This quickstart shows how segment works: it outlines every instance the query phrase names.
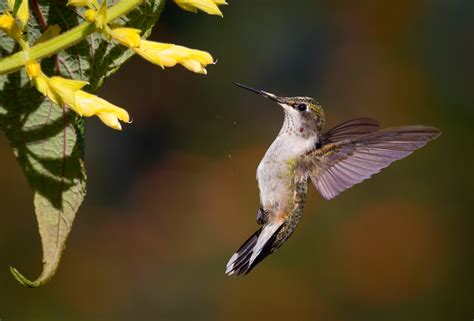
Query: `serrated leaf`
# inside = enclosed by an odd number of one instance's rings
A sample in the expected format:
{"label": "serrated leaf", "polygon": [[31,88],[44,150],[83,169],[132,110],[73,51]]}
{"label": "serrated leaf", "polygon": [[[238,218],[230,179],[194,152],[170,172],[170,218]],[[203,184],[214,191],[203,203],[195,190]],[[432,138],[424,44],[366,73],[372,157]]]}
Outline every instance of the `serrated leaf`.
{"label": "serrated leaf", "polygon": [[[14,153],[33,190],[35,210],[42,244],[43,256],[43,270],[37,279],[31,282],[12,267],[12,273],[22,284],[32,287],[40,286],[49,280],[56,271],[76,214],[85,196],[86,175],[83,162],[84,140],[84,120],[65,107],[55,105],[32,87],[23,70],[10,74],[0,76],[0,126],[10,141]],[[133,54],[130,50],[108,42],[100,34],[92,34],[83,41],[42,62],[42,68],[47,75],[59,74],[67,78],[89,81],[90,85],[86,90],[91,91],[97,90],[106,78],[118,69]],[[146,37],[158,18],[165,1],[157,1],[148,0],[125,16],[117,20],[115,23],[141,29]],[[82,18],[75,12],[76,8],[66,7],[66,2],[44,1],[39,1],[39,9],[47,19],[47,25],[58,24],[62,30],[67,30],[83,22]],[[29,19],[28,36],[31,43],[40,37],[43,31],[36,15]],[[12,53],[16,46],[10,38],[0,35],[0,48],[2,57]]]}

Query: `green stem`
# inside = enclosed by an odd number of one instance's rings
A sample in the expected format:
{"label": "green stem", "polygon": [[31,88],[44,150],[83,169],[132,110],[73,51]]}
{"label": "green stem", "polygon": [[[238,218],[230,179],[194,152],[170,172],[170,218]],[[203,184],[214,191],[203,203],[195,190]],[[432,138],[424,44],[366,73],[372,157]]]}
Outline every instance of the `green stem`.
{"label": "green stem", "polygon": [[[23,67],[29,59],[37,60],[54,55],[60,51],[73,45],[96,31],[94,23],[85,22],[72,29],[60,35],[45,42],[36,45],[30,48],[27,55],[23,50],[7,57],[0,59],[0,74],[6,74],[17,70]],[[123,15],[140,4],[144,0],[121,0],[115,5],[109,8],[107,14],[107,23]]]}

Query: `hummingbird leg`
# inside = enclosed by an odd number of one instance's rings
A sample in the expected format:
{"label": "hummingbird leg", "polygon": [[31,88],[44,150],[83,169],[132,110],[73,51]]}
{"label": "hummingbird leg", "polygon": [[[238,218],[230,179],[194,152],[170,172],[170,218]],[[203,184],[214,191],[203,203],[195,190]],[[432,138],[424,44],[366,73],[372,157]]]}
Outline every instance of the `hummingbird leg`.
{"label": "hummingbird leg", "polygon": [[267,223],[268,217],[268,211],[264,210],[261,206],[257,211],[257,218],[256,220],[259,225],[263,225]]}

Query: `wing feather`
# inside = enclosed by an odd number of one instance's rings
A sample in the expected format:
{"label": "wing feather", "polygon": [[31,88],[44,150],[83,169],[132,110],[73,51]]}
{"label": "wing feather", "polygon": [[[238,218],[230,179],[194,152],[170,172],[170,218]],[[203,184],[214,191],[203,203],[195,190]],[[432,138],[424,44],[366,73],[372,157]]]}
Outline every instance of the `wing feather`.
{"label": "wing feather", "polygon": [[326,132],[321,134],[320,141],[322,146],[324,145],[351,138],[364,135],[376,131],[380,128],[378,121],[370,118],[357,118],[342,123],[338,125]]}
{"label": "wing feather", "polygon": [[[325,144],[319,149],[315,149],[303,156],[300,164],[309,175],[308,176],[319,192],[326,199],[332,199],[345,190],[379,172],[395,161],[410,155],[413,151],[423,146],[431,140],[437,138],[440,134],[439,129],[423,126],[410,126],[378,130],[378,123],[369,119],[357,119],[342,124],[332,129],[324,139]],[[364,132],[365,129],[365,134],[355,134]]]}

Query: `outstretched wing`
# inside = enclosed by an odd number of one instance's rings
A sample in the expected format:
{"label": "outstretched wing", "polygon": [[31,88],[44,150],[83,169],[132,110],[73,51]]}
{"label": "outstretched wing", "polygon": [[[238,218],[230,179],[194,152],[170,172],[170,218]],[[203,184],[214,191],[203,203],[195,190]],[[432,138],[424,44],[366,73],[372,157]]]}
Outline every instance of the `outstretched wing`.
{"label": "outstretched wing", "polygon": [[417,149],[422,147],[429,141],[436,138],[440,135],[440,131],[436,128],[421,126],[409,126],[405,127],[390,128],[355,137],[340,140],[324,145],[320,148],[313,150],[301,157],[298,165],[300,169],[306,172],[320,194],[326,199],[332,199],[343,191],[370,177],[395,161],[407,156]]}
{"label": "outstretched wing", "polygon": [[328,131],[321,134],[320,138],[320,142],[321,146],[325,145],[346,139],[352,138],[363,135],[379,130],[380,126],[378,121],[370,118],[357,118],[342,123],[334,127]]}

